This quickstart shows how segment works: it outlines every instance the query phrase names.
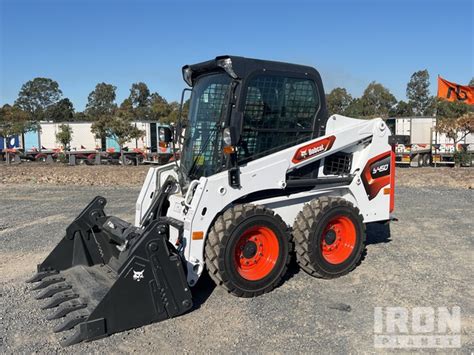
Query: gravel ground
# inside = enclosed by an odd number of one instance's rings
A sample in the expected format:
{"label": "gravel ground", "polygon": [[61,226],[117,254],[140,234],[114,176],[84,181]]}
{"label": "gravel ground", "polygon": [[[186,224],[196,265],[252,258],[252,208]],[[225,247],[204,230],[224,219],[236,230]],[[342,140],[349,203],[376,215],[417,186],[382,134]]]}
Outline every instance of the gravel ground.
{"label": "gravel ground", "polygon": [[[95,166],[70,166],[58,163],[50,165],[32,162],[13,165],[0,164],[0,183],[4,184],[63,185],[104,186],[141,186],[149,167],[145,165],[126,167],[109,165]],[[453,168],[449,167],[425,168],[413,168],[399,167],[396,174],[398,186],[423,187],[431,186],[433,187],[440,186],[458,188],[474,188],[474,168]]]}
{"label": "gravel ground", "polygon": [[334,280],[320,280],[312,278],[293,265],[285,282],[272,292],[254,299],[239,299],[212,285],[208,278],[203,278],[194,290],[196,309],[184,316],[121,333],[90,343],[83,343],[64,349],[59,346],[52,330],[53,324],[45,320],[47,313],[40,309],[24,280],[35,272],[35,267],[61,238],[65,227],[95,195],[100,194],[108,198],[108,212],[132,222],[138,187],[103,188],[99,187],[0,184],[0,204],[3,208],[0,220],[0,285],[1,289],[0,353],[103,353],[246,352],[317,352],[340,353],[373,352],[374,306],[416,307],[421,306],[460,306],[462,317],[462,353],[474,352],[473,226],[474,216],[474,191],[466,189],[397,187],[396,215],[400,221],[391,223],[390,229],[380,225],[371,225],[368,229],[367,257],[358,268],[348,275]]}

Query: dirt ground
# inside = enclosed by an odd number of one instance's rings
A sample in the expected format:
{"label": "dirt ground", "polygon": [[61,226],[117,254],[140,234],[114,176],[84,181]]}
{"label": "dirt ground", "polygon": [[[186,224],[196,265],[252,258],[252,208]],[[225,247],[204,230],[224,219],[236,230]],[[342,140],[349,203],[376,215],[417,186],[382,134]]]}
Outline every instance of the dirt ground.
{"label": "dirt ground", "polygon": [[[205,275],[193,290],[195,309],[177,318],[127,331],[89,343],[82,343],[69,348],[61,348],[52,329],[57,322],[45,320],[49,312],[40,310],[41,303],[33,298],[34,294],[24,281],[35,272],[35,267],[62,238],[66,227],[94,196],[99,194],[108,198],[107,213],[133,222],[135,202],[147,167],[55,167],[53,174],[63,171],[55,178],[68,185],[57,185],[37,177],[48,176],[48,168],[40,165],[29,170],[22,166],[0,167],[0,204],[3,208],[0,219],[0,353],[131,353],[243,353],[300,353],[339,353],[376,352],[388,350],[374,348],[374,307],[461,307],[461,353],[474,352],[474,253],[474,190],[467,188],[472,185],[474,169],[398,169],[395,217],[399,219],[388,226],[373,224],[368,226],[367,256],[360,266],[346,276],[332,280],[313,279],[293,264],[283,284],[268,294],[252,299],[235,298],[217,287]],[[9,179],[15,171],[30,182],[22,185]],[[118,185],[107,188],[106,181]],[[72,179],[73,172],[81,177]]]}
{"label": "dirt ground", "polygon": [[0,184],[39,184],[62,185],[101,186],[141,186],[150,167],[146,165],[134,166],[100,165],[101,166],[87,165],[70,166],[58,163],[49,165],[41,163],[24,163],[16,165],[8,165],[4,164],[0,165]]}
{"label": "dirt ground", "polygon": [[[109,165],[95,166],[71,166],[60,164],[49,165],[37,163],[25,163],[21,164],[8,166],[4,164],[0,165],[0,184],[41,184],[64,185],[70,184],[88,186],[141,186],[143,181],[150,166],[113,166]],[[438,186],[474,189],[474,168],[429,167],[423,168],[416,168],[400,167],[396,170],[397,186],[419,187]]]}

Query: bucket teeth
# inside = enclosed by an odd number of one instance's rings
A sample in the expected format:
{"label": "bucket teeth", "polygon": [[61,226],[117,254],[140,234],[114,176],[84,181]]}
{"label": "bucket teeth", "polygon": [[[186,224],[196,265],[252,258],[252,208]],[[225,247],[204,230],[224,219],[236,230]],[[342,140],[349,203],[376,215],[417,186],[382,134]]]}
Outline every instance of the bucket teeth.
{"label": "bucket teeth", "polygon": [[28,283],[31,283],[40,281],[46,277],[49,276],[54,275],[59,273],[59,272],[55,270],[50,270],[52,271],[42,271],[37,273],[25,281]]}
{"label": "bucket teeth", "polygon": [[64,337],[64,338],[60,340],[60,345],[63,347],[71,346],[72,345],[82,342],[84,339],[82,334],[79,329],[75,329],[73,333],[73,334],[68,337]]}
{"label": "bucket teeth", "polygon": [[74,299],[79,297],[80,296],[71,290],[67,290],[65,291],[59,292],[54,295],[50,300],[41,307],[41,309],[48,309],[56,307],[62,303],[66,301]]}
{"label": "bucket teeth", "polygon": [[48,276],[43,278],[40,282],[33,287],[32,286],[32,290],[37,290],[42,289],[50,285],[60,282],[64,281],[66,280],[62,277],[57,275],[51,275],[53,276]]}
{"label": "bucket teeth", "polygon": [[64,321],[55,327],[53,331],[56,333],[64,331],[71,329],[76,326],[76,325],[85,321],[89,315],[89,314],[90,313],[85,310],[77,310],[67,315]]}
{"label": "bucket teeth", "polygon": [[51,320],[61,318],[74,311],[85,308],[88,305],[79,299],[73,299],[63,303],[57,308],[55,312],[46,317],[48,318],[46,319]]}
{"label": "bucket teeth", "polygon": [[40,292],[35,298],[38,300],[53,296],[54,295],[59,292],[69,289],[71,289],[72,286],[62,282],[54,284],[53,284],[47,287]]}

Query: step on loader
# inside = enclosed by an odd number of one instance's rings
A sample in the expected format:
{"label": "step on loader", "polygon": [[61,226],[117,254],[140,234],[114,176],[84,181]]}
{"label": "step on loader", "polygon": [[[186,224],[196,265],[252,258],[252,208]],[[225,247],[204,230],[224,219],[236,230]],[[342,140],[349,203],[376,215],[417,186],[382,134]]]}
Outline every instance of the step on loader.
{"label": "step on loader", "polygon": [[183,67],[183,78],[192,89],[186,126],[178,124],[173,138],[180,160],[149,170],[136,204],[136,216],[134,225],[105,213],[106,198],[96,197],[67,228],[65,237],[37,268],[37,273],[29,280],[42,308],[49,310],[48,319],[57,320],[54,332],[66,332],[60,343],[65,346],[106,336],[121,331],[181,315],[192,309],[192,289],[205,269],[218,286],[239,297],[254,297],[270,291],[280,284],[293,253],[301,268],[310,275],[322,278],[334,278],[347,274],[359,264],[365,249],[365,225],[370,222],[389,221],[394,205],[394,155],[389,142],[390,132],[382,119],[362,120],[336,115],[328,117],[323,86],[319,73],[313,67],[230,56],[221,56],[209,61]]}

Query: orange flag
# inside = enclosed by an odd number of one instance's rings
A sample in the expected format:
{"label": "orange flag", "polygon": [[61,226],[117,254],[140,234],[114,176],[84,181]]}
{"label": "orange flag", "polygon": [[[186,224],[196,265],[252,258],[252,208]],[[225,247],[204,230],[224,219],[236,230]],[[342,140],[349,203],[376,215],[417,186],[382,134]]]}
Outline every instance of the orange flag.
{"label": "orange flag", "polygon": [[438,92],[437,96],[440,98],[445,99],[449,101],[459,101],[467,104],[474,105],[474,87],[468,86],[464,86],[454,83],[448,81],[438,76]]}

